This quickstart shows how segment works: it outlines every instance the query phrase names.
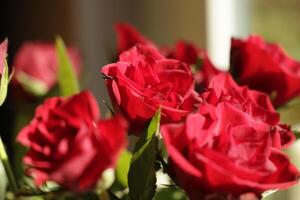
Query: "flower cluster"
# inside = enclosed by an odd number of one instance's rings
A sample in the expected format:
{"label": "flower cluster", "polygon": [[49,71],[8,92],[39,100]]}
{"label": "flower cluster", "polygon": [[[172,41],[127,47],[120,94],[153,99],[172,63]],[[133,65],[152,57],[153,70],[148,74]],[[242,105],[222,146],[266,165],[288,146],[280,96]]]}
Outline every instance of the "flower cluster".
{"label": "flower cluster", "polygon": [[214,193],[217,191],[223,193],[229,193],[236,196],[248,192],[253,192],[259,196],[262,192],[270,189],[287,188],[296,183],[299,175],[297,169],[292,165],[287,157],[281,150],[292,142],[294,136],[286,126],[278,124],[278,116],[275,112],[268,98],[265,94],[256,91],[252,91],[245,87],[240,87],[236,85],[229,74],[222,74],[215,77],[212,81],[207,91],[202,95],[203,101],[197,113],[191,114],[187,117],[184,123],[162,125],[162,132],[166,146],[170,155],[170,164],[175,177],[178,182],[185,190],[189,195],[191,199],[199,199],[200,195]]}
{"label": "flower cluster", "polygon": [[[103,76],[113,107],[113,116],[108,119],[101,119],[97,101],[89,91],[74,91],[73,96],[48,98],[36,108],[35,114],[31,122],[22,129],[17,137],[18,141],[29,149],[24,158],[27,175],[33,178],[35,184],[39,187],[50,181],[76,194],[97,190],[98,184],[102,182],[106,170],[114,169],[121,154],[129,143],[127,153],[133,156],[127,163],[128,183],[122,184],[116,180],[116,185],[123,187],[122,197],[127,194],[131,199],[152,199],[155,192],[155,172],[161,165],[173,183],[182,188],[190,200],[207,199],[259,199],[265,191],[289,188],[297,183],[300,173],[283,150],[291,146],[296,139],[291,127],[281,122],[280,115],[275,108],[286,103],[300,94],[299,62],[289,57],[278,45],[266,43],[260,36],[251,36],[246,40],[232,39],[230,71],[221,71],[214,66],[204,50],[189,42],[179,40],[174,47],[159,46],[127,24],[116,24],[118,60],[104,66],[99,71]],[[58,59],[56,55],[54,45],[41,43],[27,43],[20,49],[14,61],[15,70],[14,85],[21,85],[26,92],[34,84],[42,85],[43,93],[47,93],[57,83]],[[81,60],[77,50],[70,48],[66,50],[75,72],[80,73]],[[6,41],[0,45],[0,59],[4,60],[7,46]],[[140,139],[133,148],[135,136]],[[128,143],[126,135],[134,134],[130,138]],[[4,70],[0,64],[0,73]],[[161,147],[159,140],[165,144]],[[167,155],[160,153],[166,151]]]}

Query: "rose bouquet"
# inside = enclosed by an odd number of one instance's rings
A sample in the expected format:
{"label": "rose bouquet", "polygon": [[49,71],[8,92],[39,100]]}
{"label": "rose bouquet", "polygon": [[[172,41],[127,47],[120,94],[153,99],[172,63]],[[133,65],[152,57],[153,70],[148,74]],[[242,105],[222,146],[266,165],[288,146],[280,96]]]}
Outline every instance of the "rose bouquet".
{"label": "rose bouquet", "polygon": [[[284,150],[290,147],[298,137],[298,133],[294,126],[282,122],[278,108],[289,107],[289,102],[300,94],[299,62],[291,58],[276,44],[267,43],[260,36],[251,36],[246,40],[234,38],[231,44],[231,62],[229,71],[218,70],[212,63],[204,50],[191,43],[181,40],[173,47],[161,47],[142,35],[133,27],[127,24],[118,23],[116,27],[117,39],[117,60],[102,67],[98,73],[103,76],[112,104],[103,104],[111,113],[101,118],[97,100],[89,90],[80,91],[78,79],[80,77],[81,61],[78,51],[74,48],[66,48],[62,40],[58,37],[55,44],[39,42],[27,43],[19,51],[15,57],[13,70],[10,74],[6,60],[7,40],[0,45],[0,58],[1,88],[0,103],[4,103],[9,83],[14,98],[22,96],[22,100],[40,98],[34,114],[17,133],[16,140],[26,148],[22,164],[12,166],[14,156],[8,156],[4,147],[4,143],[0,140],[1,173],[3,172],[0,183],[4,186],[0,193],[0,199],[87,199],[116,200],[121,199],[144,200],[156,199],[227,200],[253,200],[262,198],[272,191],[287,189],[297,184],[300,174],[297,168]],[[21,175],[16,176],[16,171],[21,171]],[[59,90],[55,91],[56,84]]]}

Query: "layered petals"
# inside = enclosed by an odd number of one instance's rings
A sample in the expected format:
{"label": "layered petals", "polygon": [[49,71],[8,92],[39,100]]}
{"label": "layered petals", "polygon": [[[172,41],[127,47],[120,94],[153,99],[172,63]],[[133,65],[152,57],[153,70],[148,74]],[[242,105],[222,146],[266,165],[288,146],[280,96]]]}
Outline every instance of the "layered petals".
{"label": "layered petals", "polygon": [[185,64],[177,60],[169,59],[164,58],[156,49],[150,46],[146,46],[138,45],[127,51],[123,52],[120,56],[120,61],[115,63],[104,66],[101,71],[106,78],[106,82],[111,98],[116,109],[121,111],[127,117],[131,123],[131,127],[134,132],[144,127],[146,123],[155,113],[161,107],[162,109],[162,122],[174,122],[182,120],[190,112],[194,111],[194,105],[200,100],[194,89],[194,80],[190,70]]}
{"label": "layered petals", "polygon": [[300,92],[300,63],[289,56],[287,54],[279,45],[267,43],[259,36],[253,35],[246,40],[232,39],[231,44],[231,70],[242,85],[247,85],[251,88],[267,93],[273,98],[273,102],[275,106],[279,106],[287,102],[298,95]]}
{"label": "layered petals", "polygon": [[293,142],[294,138],[288,126],[279,124],[279,118],[266,95],[249,89],[245,87],[239,87],[228,74],[222,74],[217,76],[213,79],[207,92],[202,94],[203,103],[200,105],[198,113],[188,115],[184,123],[162,125],[161,131],[169,155],[170,175],[174,177],[176,182],[185,190],[191,200],[203,198],[208,195],[226,195],[237,197],[246,193],[253,193],[259,198],[264,191],[272,189],[285,189],[297,184],[300,173],[281,150]]}
{"label": "layered petals", "polygon": [[20,143],[29,148],[29,152],[24,156],[24,163],[28,166],[27,173],[34,178],[35,184],[41,185],[48,181],[53,181],[69,189],[79,192],[90,189],[95,186],[101,177],[104,170],[114,167],[115,163],[120,152],[126,144],[125,135],[127,125],[123,118],[117,116],[111,119],[104,120],[100,120],[100,113],[96,101],[92,95],[87,91],[67,98],[55,97],[48,99],[41,105],[37,108],[34,119],[27,126],[22,129],[17,138]]}

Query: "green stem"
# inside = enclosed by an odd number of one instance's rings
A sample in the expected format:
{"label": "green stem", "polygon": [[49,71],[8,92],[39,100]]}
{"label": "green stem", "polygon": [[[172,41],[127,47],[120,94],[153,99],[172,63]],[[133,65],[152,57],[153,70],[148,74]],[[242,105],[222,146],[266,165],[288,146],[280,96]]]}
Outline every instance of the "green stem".
{"label": "green stem", "polygon": [[13,172],[11,167],[9,161],[4,145],[0,136],[0,158],[1,160],[6,173],[6,175],[8,179],[10,187],[13,192],[15,192],[19,189],[18,188]]}

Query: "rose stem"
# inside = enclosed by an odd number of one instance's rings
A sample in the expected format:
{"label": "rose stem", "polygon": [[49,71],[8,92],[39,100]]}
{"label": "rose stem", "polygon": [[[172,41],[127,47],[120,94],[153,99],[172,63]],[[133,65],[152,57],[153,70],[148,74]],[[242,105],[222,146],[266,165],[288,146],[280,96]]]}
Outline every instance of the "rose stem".
{"label": "rose stem", "polygon": [[18,189],[18,187],[12,170],[10,165],[9,161],[4,145],[2,141],[1,136],[0,137],[0,158],[1,160],[6,173],[6,175],[8,179],[10,187],[13,192],[16,192]]}

